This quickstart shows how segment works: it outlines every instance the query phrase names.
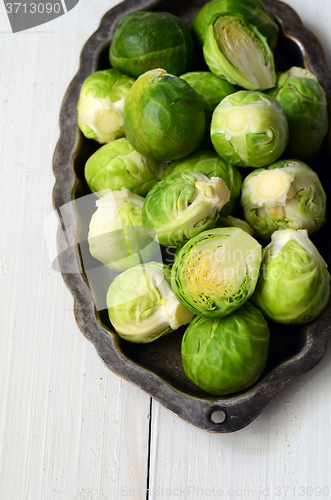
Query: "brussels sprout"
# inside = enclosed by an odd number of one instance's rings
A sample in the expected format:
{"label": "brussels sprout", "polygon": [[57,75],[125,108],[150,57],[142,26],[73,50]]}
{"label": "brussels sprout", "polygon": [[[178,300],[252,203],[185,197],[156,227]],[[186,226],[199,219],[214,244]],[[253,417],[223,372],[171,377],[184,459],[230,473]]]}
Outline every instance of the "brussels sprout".
{"label": "brussels sprout", "polygon": [[215,177],[208,178],[204,174],[181,172],[171,177],[158,182],[148,194],[145,201],[142,212],[143,224],[154,229],[159,243],[166,246],[176,246],[181,245],[189,239],[207,229],[214,228],[219,212],[230,199],[230,192],[226,184],[222,179]]}
{"label": "brussels sprout", "polygon": [[109,317],[117,333],[123,338],[131,342],[142,343],[150,342],[177,329],[181,326],[190,322],[194,315],[177,300],[170,286],[170,268],[162,264],[152,262],[144,265],[138,265],[123,272],[114,279],[109,288],[107,296],[107,304]]}
{"label": "brussels sprout", "polygon": [[111,191],[96,201],[97,210],[93,215],[89,225],[88,242],[91,255],[103,263],[109,268],[117,272],[121,272],[142,262],[148,262],[153,255],[157,243],[152,240],[150,236],[150,231],[147,232],[142,223],[142,209],[144,202],[144,198],[138,195],[132,193],[127,189],[123,187],[120,191]]}
{"label": "brussels sprout", "polygon": [[257,27],[262,35],[266,37],[271,48],[275,51],[278,36],[279,28],[274,18],[268,11],[260,0],[213,0],[206,3],[194,18],[192,24],[192,28],[193,32],[197,37],[201,45],[203,45],[205,31],[215,15],[221,13],[223,14],[238,15],[242,16],[246,22],[251,24]]}
{"label": "brussels sprout", "polygon": [[217,221],[215,227],[236,227],[241,229],[246,232],[250,235],[253,236],[254,232],[253,228],[250,227],[248,223],[238,218],[236,218],[230,215],[226,216],[228,217],[220,217]]}
{"label": "brussels sprout", "polygon": [[205,121],[206,135],[205,140],[210,142],[210,126],[213,112],[217,105],[221,102],[223,98],[239,90],[239,88],[233,85],[226,80],[217,76],[211,72],[199,71],[192,72],[179,76],[183,79],[197,92],[202,102],[205,113]]}
{"label": "brussels sprout", "polygon": [[116,29],[110,47],[109,58],[112,66],[135,78],[149,70],[161,67],[175,75],[179,75],[189,69],[194,59],[194,46],[189,26],[176,16],[166,12],[137,12],[128,15],[121,20]]}
{"label": "brussels sprout", "polygon": [[299,161],[293,160],[281,160],[264,169],[255,170],[247,176],[243,183],[241,201],[246,221],[252,226],[258,236],[268,241],[273,232],[280,229],[307,229],[310,235],[316,232],[325,221],[326,203],[326,195],[317,174],[307,165]]}
{"label": "brussels sprout", "polygon": [[98,71],[89,76],[84,82],[81,89],[79,100],[77,105],[78,117],[78,125],[82,132],[87,138],[95,140],[102,144],[124,136],[124,125],[123,112],[124,102],[134,82],[134,80],[114,69]]}
{"label": "brussels sprout", "polygon": [[252,385],[261,375],[267,363],[269,344],[269,331],[267,322],[259,310],[247,303],[226,318],[215,320],[198,317],[194,318],[186,330],[182,340],[181,352],[184,371],[188,378],[201,389],[209,393],[221,396],[240,391]]}
{"label": "brussels sprout", "polygon": [[225,79],[233,84],[239,85],[248,90],[261,90],[268,89],[274,86],[276,81],[276,77],[273,54],[265,39],[260,33],[257,28],[246,23],[243,18],[236,16],[221,15],[214,18],[206,31],[204,41],[203,52],[205,60],[210,70],[218,76]]}
{"label": "brussels sprout", "polygon": [[172,287],[178,299],[187,307],[198,315],[209,318],[221,318],[231,313],[242,305],[252,294],[256,285],[261,261],[261,247],[258,242],[240,228],[229,227],[231,228],[218,228],[205,231],[188,241],[178,252],[172,270]]}
{"label": "brussels sprout", "polygon": [[172,163],[164,172],[162,179],[167,179],[181,172],[187,172],[204,174],[209,178],[214,177],[218,177],[224,180],[230,192],[230,199],[224,206],[220,212],[220,216],[225,216],[232,212],[240,195],[241,190],[242,178],[237,168],[228,163],[219,157],[219,156],[215,151],[207,150],[199,150],[185,158]]}
{"label": "brussels sprout", "polygon": [[205,130],[205,124],[204,111],[199,97],[189,84],[180,78],[170,75],[160,68],[148,72],[139,77],[133,85],[124,107],[124,123],[126,136],[135,149],[145,156],[158,160],[170,161],[182,158],[193,152],[202,140]]}
{"label": "brussels sprout", "polygon": [[328,117],[327,102],[325,92],[313,74],[302,68],[293,67],[286,72],[278,74],[275,88],[268,91],[268,94],[277,100],[282,106],[285,112],[289,127],[289,142],[285,153],[287,157],[299,159],[305,161],[309,161],[316,158],[328,129],[329,122]]}
{"label": "brussels sprout", "polygon": [[154,185],[162,176],[163,170],[165,165],[159,162],[144,157],[136,151],[133,148],[126,138],[120,138],[103,146],[94,153],[88,160],[85,166],[85,178],[92,192],[94,192],[99,196],[104,195],[108,189],[117,190],[125,187],[132,192],[141,196],[145,196]]}
{"label": "brussels sprout", "polygon": [[274,232],[271,238],[271,243],[264,249],[262,265],[262,272],[259,278],[257,286],[252,298],[255,305],[260,308],[264,315],[269,319],[279,323],[300,324],[310,322],[321,313],[328,303],[330,292],[330,275],[327,269],[327,265],[310,239],[306,230],[299,230],[287,229]]}
{"label": "brussels sprout", "polygon": [[279,103],[271,97],[259,92],[249,91],[240,91],[224,98],[214,111],[211,126],[211,137],[214,148],[220,156],[232,164],[244,167],[263,167],[277,160],[284,150],[288,140],[288,126],[283,109]]}

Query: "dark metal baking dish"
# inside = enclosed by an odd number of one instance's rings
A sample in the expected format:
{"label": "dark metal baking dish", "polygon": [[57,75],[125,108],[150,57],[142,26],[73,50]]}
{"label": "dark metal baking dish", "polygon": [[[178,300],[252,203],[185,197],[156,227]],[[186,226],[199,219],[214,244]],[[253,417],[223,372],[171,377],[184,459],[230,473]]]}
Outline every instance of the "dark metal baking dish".
{"label": "dark metal baking dish", "polygon": [[[113,372],[138,386],[167,408],[189,423],[201,429],[212,432],[231,432],[242,428],[252,422],[267,404],[287,383],[311,369],[321,361],[326,349],[327,337],[331,329],[331,303],[314,323],[300,327],[271,325],[271,340],[269,361],[261,378],[250,388],[233,396],[219,398],[210,396],[193,385],[186,377],[183,371],[180,354],[180,345],[183,331],[177,331],[150,344],[132,344],[121,339],[112,331],[106,309],[97,312],[93,286],[87,279],[81,255],[86,251],[86,240],[89,218],[94,209],[93,203],[88,209],[91,213],[83,214],[78,200],[90,193],[84,179],[84,165],[89,156],[97,149],[98,145],[82,136],[77,125],[76,107],[81,86],[86,77],[96,70],[109,68],[108,55],[109,44],[118,21],[124,16],[132,12],[142,10],[170,11],[189,23],[206,1],[202,0],[127,0],[107,13],[102,20],[100,27],[87,42],[82,51],[80,69],[65,94],[60,116],[61,133],[54,155],[54,171],[56,179],[53,195],[54,206],[59,216],[58,246],[60,267],[63,277],[75,300],[74,310],[77,322],[84,335],[92,342],[103,361]],[[279,70],[285,70],[294,65],[307,67],[316,75],[326,92],[330,110],[331,98],[331,74],[326,64],[322,48],[315,36],[304,27],[296,14],[289,6],[276,0],[265,0],[265,4],[279,22],[281,33],[276,54],[276,65]],[[319,174],[326,191],[330,191],[330,176],[331,150],[329,133],[318,159],[312,166]],[[331,231],[330,213],[327,223],[314,239],[326,261],[331,263],[331,252],[326,235]],[[100,277],[105,280],[104,291],[110,283],[102,271]]]}

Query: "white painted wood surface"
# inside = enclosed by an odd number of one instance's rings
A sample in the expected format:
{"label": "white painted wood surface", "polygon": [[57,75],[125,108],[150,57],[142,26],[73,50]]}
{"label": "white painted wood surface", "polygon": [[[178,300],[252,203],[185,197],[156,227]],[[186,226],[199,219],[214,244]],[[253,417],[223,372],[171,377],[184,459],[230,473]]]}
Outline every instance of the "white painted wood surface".
{"label": "white painted wood surface", "polygon": [[[191,427],[153,401],[151,413],[151,435],[149,444],[150,397],[110,372],[99,359],[94,348],[80,333],[73,316],[73,300],[59,273],[52,270],[43,237],[43,221],[52,212],[51,193],[54,182],[51,166],[53,151],[59,134],[58,117],[61,101],[67,87],[78,68],[80,51],[85,41],[97,28],[103,14],[118,2],[110,0],[106,2],[82,0],[71,12],[44,26],[12,35],[2,2],[0,6],[0,114],[1,118],[0,167],[0,297],[1,339],[0,362],[0,500],[108,500],[124,498],[146,498],[146,488],[149,483],[149,498],[255,498],[331,498],[330,458],[331,370],[331,350],[314,370],[287,386],[250,426],[233,434],[211,435]],[[331,68],[331,0],[287,0],[298,13],[305,25],[319,36]]]}

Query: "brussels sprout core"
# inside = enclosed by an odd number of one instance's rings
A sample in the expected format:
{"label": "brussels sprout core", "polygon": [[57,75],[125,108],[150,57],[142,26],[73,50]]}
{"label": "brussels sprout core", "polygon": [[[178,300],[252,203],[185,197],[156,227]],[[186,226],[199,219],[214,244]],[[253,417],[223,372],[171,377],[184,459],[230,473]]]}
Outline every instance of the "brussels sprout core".
{"label": "brussels sprout core", "polygon": [[264,169],[256,170],[247,176],[243,183],[241,200],[245,218],[259,236],[264,239],[269,239],[274,231],[282,229],[307,229],[309,234],[316,232],[325,221],[326,203],[326,195],[317,174],[307,165],[297,160],[281,160]]}
{"label": "brussels sprout core", "polygon": [[275,84],[276,78],[273,54],[265,39],[255,26],[248,24],[241,16],[221,15],[216,15],[208,27],[205,34],[203,50],[205,60],[210,70],[218,76],[233,84],[239,85],[246,89],[253,90],[260,90],[272,88]]}
{"label": "brussels sprout core", "polygon": [[295,191],[291,185],[294,180],[295,176],[292,172],[290,172],[277,168],[273,170],[266,170],[262,171],[256,176],[251,178],[248,183],[250,191],[250,201],[253,206],[270,208],[274,208],[279,205],[284,206],[287,199],[292,197],[295,195]]}
{"label": "brussels sprout core", "polygon": [[240,166],[258,168],[269,164],[278,159],[285,149],[288,139],[288,126],[283,109],[276,100],[261,92],[249,91],[239,91],[225,97],[216,108],[213,113],[211,125],[211,138],[214,148],[221,157],[230,163]]}
{"label": "brussels sprout core", "polygon": [[197,314],[204,317],[219,318],[226,316],[242,305],[252,294],[256,284],[261,260],[261,248],[257,241],[240,228],[228,227],[205,231],[188,241],[177,254],[172,271],[172,287],[179,300]]}
{"label": "brussels sprout core", "polygon": [[240,18],[237,19],[231,16],[223,16],[218,18],[214,25],[214,30],[215,38],[220,49],[232,65],[239,71],[249,76],[252,85],[248,88],[257,89],[262,89],[269,88],[274,85],[275,79],[274,68],[271,69],[266,63],[263,47],[253,33]]}

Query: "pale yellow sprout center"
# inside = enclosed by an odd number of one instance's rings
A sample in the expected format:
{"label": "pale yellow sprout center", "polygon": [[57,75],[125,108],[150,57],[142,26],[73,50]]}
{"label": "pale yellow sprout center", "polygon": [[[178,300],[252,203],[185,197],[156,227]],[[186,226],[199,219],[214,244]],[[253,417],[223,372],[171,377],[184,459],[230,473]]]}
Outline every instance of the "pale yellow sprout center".
{"label": "pale yellow sprout center", "polygon": [[96,113],[95,120],[95,124],[101,135],[107,135],[114,134],[121,127],[122,127],[124,122],[122,117],[117,110],[112,107],[107,107],[106,109],[102,109],[100,112]]}
{"label": "pale yellow sprout center", "polygon": [[291,185],[295,177],[293,173],[280,169],[276,169],[272,170],[266,170],[262,171],[256,176],[251,178],[249,183],[250,193],[250,202],[257,207],[275,208],[279,206],[284,206],[289,195],[292,195]]}
{"label": "pale yellow sprout center", "polygon": [[227,113],[226,118],[226,127],[227,127],[229,131],[236,133],[240,132],[244,130],[247,124],[247,119],[248,119],[247,115],[242,109],[234,108]]}
{"label": "pale yellow sprout center", "polygon": [[220,247],[215,246],[199,252],[192,257],[189,262],[186,271],[186,278],[190,284],[190,288],[196,289],[198,294],[202,294],[206,291],[211,292],[216,295],[223,294],[232,291],[236,284],[238,273],[237,265],[235,266],[230,262],[226,262],[227,250],[227,245]]}

